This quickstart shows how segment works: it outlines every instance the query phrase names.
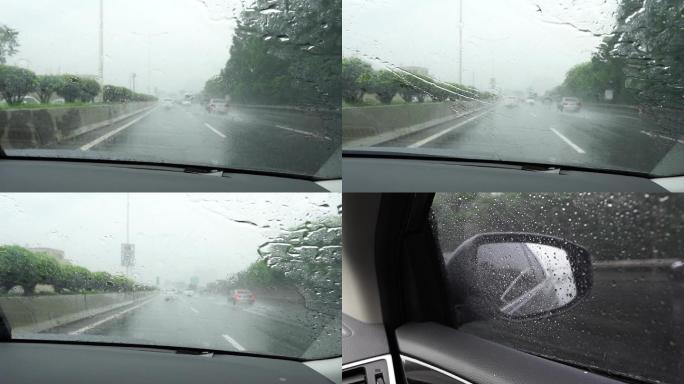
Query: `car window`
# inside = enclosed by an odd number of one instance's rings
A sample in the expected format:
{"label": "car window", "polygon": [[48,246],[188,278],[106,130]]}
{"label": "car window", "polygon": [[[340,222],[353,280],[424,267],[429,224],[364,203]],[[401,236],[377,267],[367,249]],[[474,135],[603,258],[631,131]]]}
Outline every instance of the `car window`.
{"label": "car window", "polygon": [[[525,233],[551,236],[579,245],[588,251],[591,263],[592,284],[587,295],[571,290],[550,292],[561,306],[577,300],[565,310],[546,316],[512,320],[501,316],[484,316],[480,310],[483,303],[471,298],[472,292],[449,291],[455,327],[462,331],[533,354],[590,370],[646,382],[672,384],[681,382],[684,348],[684,196],[655,194],[621,194],[585,193],[538,194],[465,193],[461,194],[436,194],[432,208],[431,223],[446,264],[462,243],[476,235],[488,233]],[[546,289],[550,286],[574,286],[569,265],[548,263],[560,256],[544,246],[526,247],[520,243],[506,245],[495,252],[485,246],[478,249],[475,277],[479,285],[495,291],[492,295],[501,307],[535,289]],[[457,270],[468,269],[468,260],[454,260]],[[543,284],[548,278],[557,279],[558,284]],[[525,255],[516,262],[510,258],[512,254]],[[448,280],[453,282],[458,276],[449,271]]]}
{"label": "car window", "polygon": [[[66,0],[58,2],[50,0],[5,0],[0,15],[0,119],[0,147],[7,156],[53,159],[78,159],[151,163],[275,173],[299,178],[320,180],[341,178],[341,127],[339,75],[341,63],[341,0],[175,0]],[[211,100],[230,101],[231,110],[211,108]],[[170,106],[166,99],[178,101]]]}
{"label": "car window", "polygon": [[341,356],[341,194],[228,194],[54,194],[0,194],[0,301],[0,313],[8,320],[12,339],[147,345],[260,354],[308,360]]}
{"label": "car window", "polygon": [[[393,1],[391,6],[384,0],[345,0],[342,82],[344,148],[370,155],[390,152],[395,157],[436,156],[457,159],[531,163],[536,165],[597,169],[654,176],[683,175],[684,71],[682,35],[681,1],[610,0],[470,1],[455,0]],[[515,102],[506,96],[515,96],[520,102]],[[408,24],[412,28],[395,28]]]}

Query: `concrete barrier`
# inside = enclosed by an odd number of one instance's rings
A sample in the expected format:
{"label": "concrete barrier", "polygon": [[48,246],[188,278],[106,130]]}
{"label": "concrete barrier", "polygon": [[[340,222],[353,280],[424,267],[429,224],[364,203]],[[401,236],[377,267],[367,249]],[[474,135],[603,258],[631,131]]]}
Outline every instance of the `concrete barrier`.
{"label": "concrete barrier", "polygon": [[74,107],[66,106],[62,108],[32,109],[14,109],[0,110],[0,147],[7,149],[39,148],[58,143],[86,133],[112,124],[126,118],[150,109],[156,103],[127,103],[121,104]]}
{"label": "concrete barrier", "polygon": [[146,292],[126,293],[80,294],[66,295],[55,295],[24,297],[0,297],[0,306],[9,322],[13,332],[28,333],[34,333],[39,332],[86,318],[146,299],[156,293]]}
{"label": "concrete barrier", "polygon": [[344,147],[354,147],[375,145],[404,135],[413,133],[452,120],[459,118],[488,106],[488,104],[470,101],[466,102],[414,103],[380,106],[344,108],[342,112],[343,141]]}

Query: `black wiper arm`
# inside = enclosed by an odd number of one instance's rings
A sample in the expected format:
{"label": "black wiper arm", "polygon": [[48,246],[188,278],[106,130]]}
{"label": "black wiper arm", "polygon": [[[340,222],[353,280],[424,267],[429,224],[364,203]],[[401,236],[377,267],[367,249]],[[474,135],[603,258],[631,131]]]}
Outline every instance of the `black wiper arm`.
{"label": "black wiper arm", "polygon": [[0,308],[0,342],[4,341],[8,341],[11,340],[11,328],[8,320],[4,314],[4,313],[1,307]]}

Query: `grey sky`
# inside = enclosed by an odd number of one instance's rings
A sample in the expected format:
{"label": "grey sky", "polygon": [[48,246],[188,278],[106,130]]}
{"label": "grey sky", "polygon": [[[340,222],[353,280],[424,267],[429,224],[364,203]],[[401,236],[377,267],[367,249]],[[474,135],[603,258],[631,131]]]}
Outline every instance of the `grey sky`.
{"label": "grey sky", "polygon": [[[258,259],[257,247],[275,237],[281,230],[314,218],[337,213],[341,200],[341,194],[298,194],[130,194],[130,242],[136,246],[136,279],[151,284],[158,275],[162,282],[166,280],[188,282],[191,276],[199,276],[201,285],[239,271]],[[12,244],[31,247],[45,247],[63,250],[66,258],[93,271],[122,272],[120,264],[120,244],[126,242],[126,194],[2,194],[0,201],[0,245]],[[253,221],[257,226],[234,221]]]}
{"label": "grey sky", "polygon": [[[200,91],[206,80],[219,73],[228,59],[233,32],[244,1],[238,0],[104,0],[105,28],[105,83],[128,87],[131,73],[137,73],[136,88],[137,92],[147,92],[148,78],[148,34],[163,34],[151,38],[152,90],[156,86],[162,91]],[[98,75],[99,0],[3,0],[0,22],[19,31],[20,52],[8,60],[9,64],[27,67],[40,74],[51,73],[64,73]]]}
{"label": "grey sky", "polygon": [[[531,86],[539,93],[561,84],[568,69],[587,60],[603,38],[592,35],[610,33],[614,24],[617,0],[463,0],[463,83],[471,86],[474,73],[475,87],[489,89],[489,78],[495,77],[499,88],[513,90],[525,90]],[[433,76],[445,81],[458,81],[458,38],[459,2],[455,0],[344,0],[343,19],[343,55],[364,58],[379,68],[384,60],[396,66],[418,66],[427,68]],[[582,32],[577,29],[587,29],[592,32]]]}

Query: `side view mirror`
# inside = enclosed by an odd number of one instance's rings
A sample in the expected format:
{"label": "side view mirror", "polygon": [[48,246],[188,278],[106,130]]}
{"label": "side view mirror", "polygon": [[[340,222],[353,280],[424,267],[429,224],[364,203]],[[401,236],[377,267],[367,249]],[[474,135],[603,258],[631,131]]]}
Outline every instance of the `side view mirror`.
{"label": "side view mirror", "polygon": [[592,285],[592,276],[590,256],[587,250],[569,241],[545,235],[525,233],[486,233],[477,235],[465,241],[453,252],[445,257],[446,269],[453,291],[476,317],[502,317],[508,319],[524,319],[550,316],[568,308],[575,304],[588,293]]}

